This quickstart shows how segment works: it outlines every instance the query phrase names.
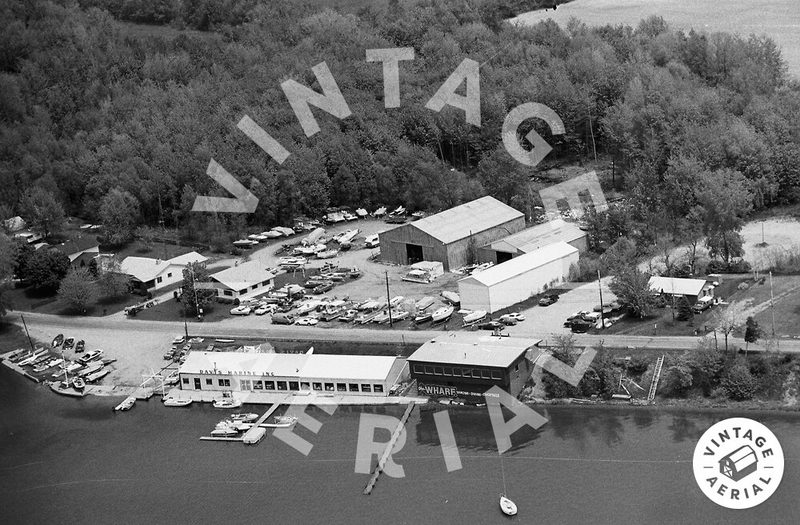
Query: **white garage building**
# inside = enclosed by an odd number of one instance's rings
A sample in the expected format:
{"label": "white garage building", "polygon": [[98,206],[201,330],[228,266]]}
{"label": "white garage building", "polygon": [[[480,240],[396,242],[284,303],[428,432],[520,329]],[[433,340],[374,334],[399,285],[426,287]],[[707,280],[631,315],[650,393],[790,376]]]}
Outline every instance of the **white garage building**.
{"label": "white garage building", "polygon": [[546,285],[550,286],[562,282],[567,278],[571,264],[578,262],[579,250],[562,241],[551,244],[459,280],[458,285],[462,309],[483,310],[493,313],[523,301],[543,291]]}

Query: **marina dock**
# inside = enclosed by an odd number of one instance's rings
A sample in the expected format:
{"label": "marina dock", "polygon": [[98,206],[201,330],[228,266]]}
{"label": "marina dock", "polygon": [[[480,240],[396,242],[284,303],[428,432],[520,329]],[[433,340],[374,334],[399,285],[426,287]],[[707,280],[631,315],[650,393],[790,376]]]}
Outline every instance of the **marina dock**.
{"label": "marina dock", "polygon": [[266,428],[260,426],[286,401],[290,400],[294,396],[286,395],[283,399],[271,405],[267,411],[258,418],[253,424],[251,428],[245,431],[243,435],[238,437],[206,436],[202,436],[198,439],[205,441],[215,441],[242,442],[246,444],[256,444],[262,440],[267,432]]}
{"label": "marina dock", "polygon": [[[280,407],[281,403],[280,402],[272,405],[253,425],[253,427],[246,431],[241,440],[246,444],[257,444],[266,434],[266,429],[260,426],[270,416]],[[289,398],[293,396],[285,396]]]}
{"label": "marina dock", "polygon": [[370,495],[379,477],[382,472],[389,457],[400,435],[403,430],[408,419],[416,404],[412,402],[408,404],[407,408],[402,416],[398,425],[394,431],[383,453],[379,459],[375,469],[363,492],[364,495]]}

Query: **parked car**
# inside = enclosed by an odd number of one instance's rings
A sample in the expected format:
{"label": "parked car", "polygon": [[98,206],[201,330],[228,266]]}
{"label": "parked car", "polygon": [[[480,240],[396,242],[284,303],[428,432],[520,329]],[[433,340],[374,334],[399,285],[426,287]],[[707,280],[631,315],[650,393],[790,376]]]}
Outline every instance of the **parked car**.
{"label": "parked car", "polygon": [[176,336],[172,341],[172,345],[180,345],[184,343],[185,339],[185,337],[183,336]]}
{"label": "parked car", "polygon": [[581,320],[576,320],[570,323],[570,327],[572,332],[577,333],[584,333],[594,326],[594,323],[589,322]]}
{"label": "parked car", "polygon": [[263,315],[274,312],[277,308],[275,304],[262,304],[255,309],[253,313],[258,316]]}
{"label": "parked car", "polygon": [[298,318],[295,322],[296,325],[305,326],[311,326],[316,325],[319,321],[319,320],[313,317],[300,317],[302,318]]}
{"label": "parked car", "polygon": [[506,325],[516,325],[518,322],[526,320],[524,314],[514,312],[516,313],[508,313],[501,316],[498,321]]}
{"label": "parked car", "polygon": [[285,313],[276,313],[271,316],[271,320],[273,324],[277,324],[288,325],[294,324],[294,316],[288,315]]}
{"label": "parked car", "polygon": [[544,295],[539,301],[538,304],[545,307],[554,304],[558,299],[558,295],[554,294]]}
{"label": "parked car", "polygon": [[233,315],[242,315],[246,316],[251,314],[252,310],[249,306],[245,305],[241,305],[239,306],[234,308],[230,310],[230,314]]}
{"label": "parked car", "polygon": [[483,330],[504,330],[506,325],[498,321],[492,320],[493,321],[488,321],[477,325],[477,328]]}
{"label": "parked car", "polygon": [[175,354],[173,350],[169,350],[163,355],[163,359],[166,360],[173,360]]}
{"label": "parked car", "polygon": [[701,313],[710,308],[712,304],[712,301],[701,301],[692,306],[692,311],[697,314]]}

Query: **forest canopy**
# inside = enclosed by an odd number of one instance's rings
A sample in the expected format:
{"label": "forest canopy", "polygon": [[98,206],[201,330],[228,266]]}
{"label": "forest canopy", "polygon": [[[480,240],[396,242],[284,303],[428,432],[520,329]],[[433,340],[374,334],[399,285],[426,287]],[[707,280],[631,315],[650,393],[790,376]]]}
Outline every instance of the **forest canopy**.
{"label": "forest canopy", "polygon": [[[515,162],[502,146],[501,127],[507,112],[522,103],[537,102],[551,107],[563,119],[567,133],[553,137],[542,121],[526,121],[517,132],[521,138],[534,127],[554,148],[547,162],[571,161],[589,155],[591,131],[598,153],[615,159],[625,176],[625,189],[637,198],[638,219],[690,213],[714,180],[733,181],[748,195],[747,210],[800,201],[800,86],[788,78],[778,47],[767,37],[675,31],[659,18],[644,19],[636,28],[620,26],[589,27],[573,19],[564,29],[550,21],[526,28],[504,22],[497,2],[486,0],[405,0],[370,3],[353,15],[323,8],[320,2],[233,0],[126,0],[34,1],[11,0],[0,7],[5,29],[0,36],[0,207],[6,216],[24,212],[26,190],[34,186],[54,196],[67,214],[101,222],[104,204],[122,195],[133,214],[125,227],[141,224],[176,226],[187,236],[203,238],[224,227],[286,223],[299,214],[318,216],[329,206],[403,205],[412,210],[438,210],[489,193],[529,214],[537,198],[529,183],[538,170]],[[352,113],[342,120],[314,108],[321,132],[307,138],[280,85],[290,79],[321,92],[312,68],[325,61]],[[480,64],[481,127],[468,124],[463,111],[449,106],[437,113],[424,107],[443,82],[466,57]],[[189,212],[196,195],[228,195],[205,172],[212,157],[261,200],[254,215],[226,217]],[[384,108],[382,64],[365,61],[366,49],[414,47],[415,60],[400,62],[400,108]],[[291,152],[284,164],[276,163],[235,126],[247,114]]]}

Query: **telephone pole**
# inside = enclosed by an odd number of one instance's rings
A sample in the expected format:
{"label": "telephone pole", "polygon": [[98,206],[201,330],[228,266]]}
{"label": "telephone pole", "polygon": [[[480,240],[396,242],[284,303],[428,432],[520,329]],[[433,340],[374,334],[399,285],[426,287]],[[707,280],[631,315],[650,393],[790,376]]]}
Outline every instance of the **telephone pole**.
{"label": "telephone pole", "polygon": [[597,272],[598,280],[598,284],[600,300],[600,308],[601,306],[600,315],[601,313],[600,321],[601,329],[605,328],[604,327],[604,309],[602,293],[602,287],[600,275],[600,271],[598,268]]}
{"label": "telephone pole", "polygon": [[390,296],[388,276],[388,271],[389,270],[385,271],[385,277],[387,297],[387,302],[390,328],[393,328],[393,323],[391,305],[390,300],[391,302]]}
{"label": "telephone pole", "polygon": [[772,323],[772,337],[775,342],[779,345],[776,338],[775,325],[774,302],[773,286],[772,277],[772,273],[770,270],[769,274],[770,290],[770,304]]}

